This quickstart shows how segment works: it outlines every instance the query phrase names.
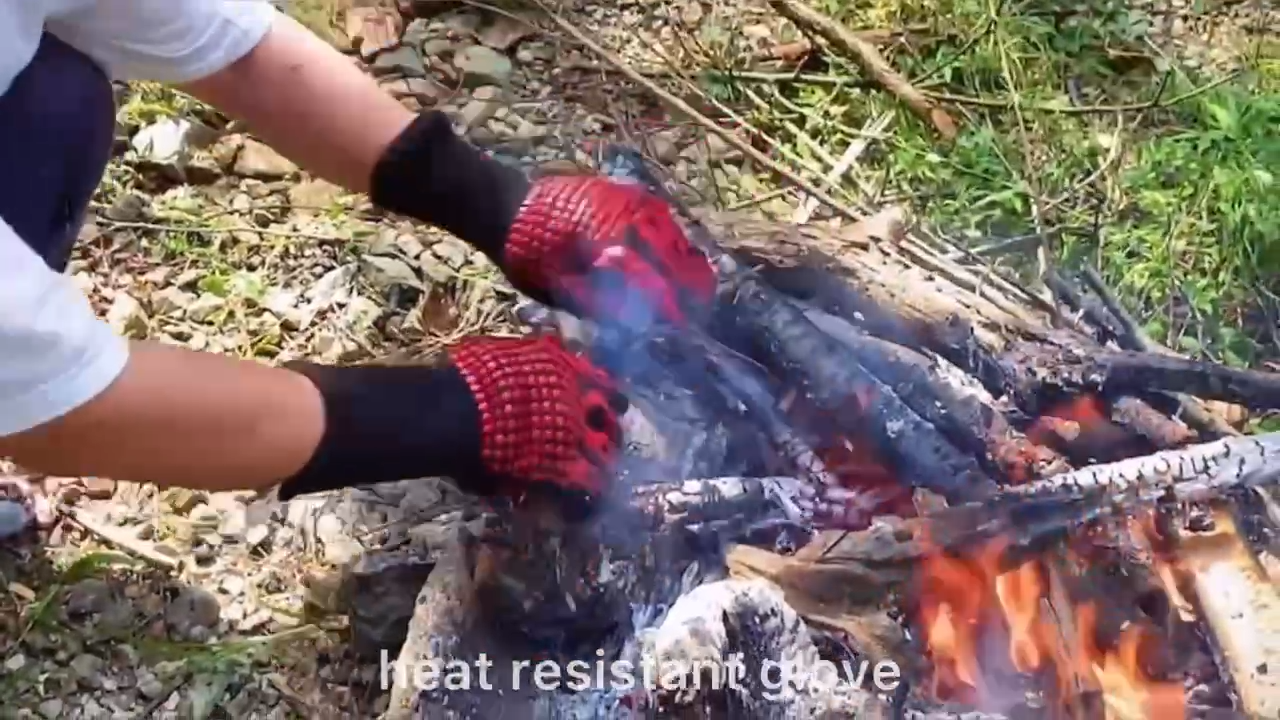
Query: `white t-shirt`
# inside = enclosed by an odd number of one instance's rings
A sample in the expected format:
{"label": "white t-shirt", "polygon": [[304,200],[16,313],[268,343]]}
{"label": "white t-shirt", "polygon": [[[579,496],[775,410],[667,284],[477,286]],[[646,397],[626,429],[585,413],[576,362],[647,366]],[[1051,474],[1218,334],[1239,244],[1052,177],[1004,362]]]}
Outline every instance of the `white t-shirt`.
{"label": "white t-shirt", "polygon": [[[32,60],[44,29],[96,60],[115,79],[144,79],[175,83],[199,79],[227,66],[247,54],[264,36],[277,12],[266,0],[0,0],[0,94],[7,92],[13,80]],[[127,362],[127,344],[96,316],[86,298],[66,275],[51,271],[0,216],[0,436],[14,434],[59,417],[94,398],[113,382]]]}

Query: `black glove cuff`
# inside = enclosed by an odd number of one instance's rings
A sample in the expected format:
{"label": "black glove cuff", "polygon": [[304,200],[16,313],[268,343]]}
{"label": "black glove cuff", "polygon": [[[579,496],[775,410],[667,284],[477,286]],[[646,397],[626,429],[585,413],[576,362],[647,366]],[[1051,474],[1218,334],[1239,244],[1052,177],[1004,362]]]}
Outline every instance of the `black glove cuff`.
{"label": "black glove cuff", "polygon": [[309,463],[297,474],[280,484],[278,498],[285,501],[297,495],[390,481],[439,476],[453,477],[463,489],[473,494],[488,495],[495,491],[494,482],[481,466],[481,417],[466,383],[455,367],[372,366],[333,367],[299,363],[286,366],[308,377],[319,390],[325,405],[325,432]]}
{"label": "black glove cuff", "polygon": [[477,248],[500,266],[502,252],[509,230],[529,189],[529,182],[521,171],[498,162],[456,135],[448,117],[439,111],[426,111],[418,116],[387,148],[375,167],[371,181],[370,198],[376,205],[439,227]]}

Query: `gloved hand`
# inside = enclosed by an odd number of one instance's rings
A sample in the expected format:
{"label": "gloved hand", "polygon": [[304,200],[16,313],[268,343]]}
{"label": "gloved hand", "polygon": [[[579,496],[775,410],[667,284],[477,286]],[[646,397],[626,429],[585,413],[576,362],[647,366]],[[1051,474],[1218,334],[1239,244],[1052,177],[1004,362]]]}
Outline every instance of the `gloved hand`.
{"label": "gloved hand", "polygon": [[454,478],[462,489],[483,496],[517,496],[539,484],[588,499],[605,491],[621,442],[619,416],[627,410],[627,402],[604,373],[583,358],[566,351],[557,338],[477,338],[465,340],[449,350],[447,363],[440,367],[404,366],[366,366],[338,367],[303,364],[287,365],[313,381],[325,401],[326,433],[308,465],[280,486],[279,497],[286,500],[296,495],[356,485],[442,475]]}
{"label": "gloved hand", "polygon": [[673,324],[684,324],[688,310],[709,304],[715,289],[715,277],[707,258],[691,245],[666,203],[645,189],[591,176],[550,176],[531,182],[521,172],[490,158],[456,136],[446,115],[429,111],[421,116],[389,147],[373,173],[370,195],[375,204],[443,228],[482,251],[502,269],[514,286],[537,300],[592,319],[642,324],[655,317]]}

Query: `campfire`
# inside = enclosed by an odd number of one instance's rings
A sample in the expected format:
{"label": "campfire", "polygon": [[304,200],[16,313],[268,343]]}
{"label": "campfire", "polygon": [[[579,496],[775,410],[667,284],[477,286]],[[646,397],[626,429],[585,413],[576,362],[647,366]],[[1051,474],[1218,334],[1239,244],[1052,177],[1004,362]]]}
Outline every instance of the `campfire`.
{"label": "campfire", "polygon": [[[614,495],[588,519],[564,519],[536,498],[493,509],[483,529],[466,533],[436,563],[414,609],[396,671],[486,661],[494,667],[488,688],[445,682],[395,685],[389,717],[720,717],[1101,718],[1119,720],[1183,717],[1279,717],[1280,606],[1269,574],[1270,490],[1280,471],[1280,436],[1242,436],[1216,414],[1215,401],[1256,409],[1280,406],[1280,378],[1135,349],[1106,291],[1054,276],[1055,303],[976,271],[906,232],[891,213],[840,231],[769,226],[722,216],[705,223],[683,211],[633,151],[607,148],[600,169],[660,191],[686,216],[692,237],[715,263],[720,279],[719,305],[698,331],[630,333],[630,323],[598,328],[530,303],[519,310],[525,323],[578,344],[621,377],[634,406],[625,419],[629,446]],[[522,663],[584,668],[583,682],[533,685],[511,668]]]}

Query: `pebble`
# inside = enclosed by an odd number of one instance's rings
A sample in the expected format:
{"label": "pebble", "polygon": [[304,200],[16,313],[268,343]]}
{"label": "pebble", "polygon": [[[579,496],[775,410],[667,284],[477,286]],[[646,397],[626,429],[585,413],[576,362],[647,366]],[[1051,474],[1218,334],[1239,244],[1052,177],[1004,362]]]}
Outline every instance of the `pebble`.
{"label": "pebble", "polygon": [[48,720],[55,720],[61,716],[63,711],[64,705],[63,701],[57,698],[50,698],[40,703],[38,708],[40,715]]}
{"label": "pebble", "polygon": [[198,631],[216,625],[220,616],[221,609],[217,598],[202,588],[191,587],[183,590],[165,609],[165,622],[172,631],[182,636],[193,637]]}
{"label": "pebble", "polygon": [[454,66],[463,74],[462,81],[465,88],[475,88],[488,85],[505,85],[510,79],[513,72],[512,60],[505,55],[485,46],[470,46],[457,55],[454,60]]}
{"label": "pebble", "polygon": [[158,699],[165,693],[166,687],[154,674],[145,670],[138,675],[137,687],[138,691],[145,697],[152,700]]}
{"label": "pebble", "polygon": [[395,73],[405,77],[426,77],[426,73],[422,59],[417,50],[410,46],[403,45],[393,50],[379,54],[372,66],[372,72],[376,75],[383,75]]}
{"label": "pebble", "polygon": [[245,177],[269,180],[276,180],[291,176],[298,172],[298,166],[269,146],[251,139],[245,139],[232,168],[234,173]]}
{"label": "pebble", "polygon": [[102,678],[101,674],[105,663],[101,657],[88,654],[80,654],[70,662],[70,668],[81,682],[91,687],[100,687],[102,683]]}

